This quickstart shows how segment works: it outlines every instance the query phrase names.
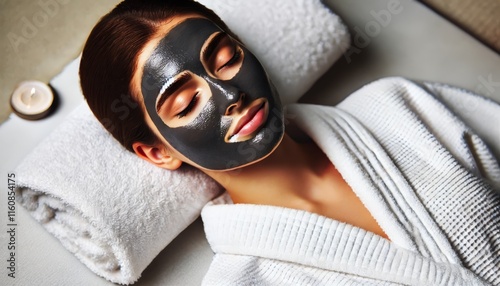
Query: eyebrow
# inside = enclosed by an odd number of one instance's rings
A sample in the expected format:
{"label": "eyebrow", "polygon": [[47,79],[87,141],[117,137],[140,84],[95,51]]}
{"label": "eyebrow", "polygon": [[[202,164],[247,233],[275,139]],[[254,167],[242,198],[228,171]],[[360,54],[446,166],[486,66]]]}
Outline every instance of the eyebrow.
{"label": "eyebrow", "polygon": [[156,109],[158,113],[162,106],[169,97],[176,91],[186,83],[192,79],[192,75],[188,72],[184,72],[179,76],[178,77],[169,79],[163,86],[160,91],[159,96],[157,99],[156,108]]}
{"label": "eyebrow", "polygon": [[202,59],[206,62],[217,47],[219,43],[223,38],[227,36],[228,35],[224,32],[220,32],[212,38],[206,47],[202,52]]}

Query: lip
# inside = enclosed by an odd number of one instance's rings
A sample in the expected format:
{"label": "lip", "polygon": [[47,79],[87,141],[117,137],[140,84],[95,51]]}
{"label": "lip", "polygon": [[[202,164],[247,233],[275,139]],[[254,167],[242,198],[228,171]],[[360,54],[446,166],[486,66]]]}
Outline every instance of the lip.
{"label": "lip", "polygon": [[268,105],[266,99],[261,98],[256,100],[244,111],[242,116],[238,119],[233,121],[233,123],[229,129],[226,136],[225,141],[230,143],[244,141],[252,137],[253,134],[260,129],[261,126],[266,122],[268,115]]}

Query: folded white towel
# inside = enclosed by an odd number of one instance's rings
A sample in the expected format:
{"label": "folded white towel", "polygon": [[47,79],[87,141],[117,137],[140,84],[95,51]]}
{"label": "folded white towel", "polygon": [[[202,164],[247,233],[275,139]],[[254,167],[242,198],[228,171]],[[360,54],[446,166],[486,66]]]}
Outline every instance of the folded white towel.
{"label": "folded white towel", "polygon": [[[33,151],[15,170],[18,180],[18,199],[40,223],[95,273],[113,282],[127,284],[135,282],[146,267],[162,249],[200,214],[202,206],[220,192],[220,187],[198,171],[187,168],[174,172],[165,171],[148,164],[124,149],[104,130],[84,104],[70,115],[67,120]],[[225,0],[215,2],[201,1],[209,7],[213,7],[219,15],[254,51],[267,68],[286,102],[294,101],[322,75],[349,45],[349,35],[337,16],[333,14],[318,0],[241,1]],[[59,95],[64,98],[67,93],[80,93],[77,77],[78,66],[74,65],[63,72],[73,80],[58,84],[75,84],[71,87],[55,85],[56,90],[66,91]]]}

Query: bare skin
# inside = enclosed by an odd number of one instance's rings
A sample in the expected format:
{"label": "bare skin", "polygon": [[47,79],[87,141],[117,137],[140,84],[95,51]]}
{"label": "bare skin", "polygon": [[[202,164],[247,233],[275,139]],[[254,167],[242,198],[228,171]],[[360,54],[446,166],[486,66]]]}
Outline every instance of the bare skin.
{"label": "bare skin", "polygon": [[[282,141],[270,155],[257,162],[237,169],[226,171],[215,171],[207,170],[195,164],[171,147],[169,143],[165,141],[152,121],[146,113],[146,122],[162,142],[156,146],[150,146],[139,142],[133,143],[133,148],[138,156],[162,168],[173,170],[179,168],[184,162],[197,167],[222,185],[227,191],[234,203],[270,205],[304,210],[337,220],[367,230],[385,238],[389,239],[370,213],[328,158],[318,147],[315,143],[298,143],[286,134]],[[162,37],[176,25],[186,19],[197,15],[176,16],[171,20],[166,22],[154,38],[147,43],[138,58],[136,71],[131,84],[132,89],[140,95],[140,81],[143,66],[154,48]],[[238,116],[240,109],[244,110],[245,106],[235,106],[234,117]],[[144,104],[141,96],[136,96],[144,111]],[[171,104],[176,105],[175,100]],[[234,72],[229,69],[228,73]]]}
{"label": "bare skin", "polygon": [[323,152],[313,143],[304,144],[296,142],[286,134],[284,139],[275,151],[267,158],[259,162],[240,169],[225,172],[203,171],[224,186],[234,203],[258,204],[284,207],[309,211],[346,223],[356,226],[388,239],[387,235],[383,231],[373,217]]}

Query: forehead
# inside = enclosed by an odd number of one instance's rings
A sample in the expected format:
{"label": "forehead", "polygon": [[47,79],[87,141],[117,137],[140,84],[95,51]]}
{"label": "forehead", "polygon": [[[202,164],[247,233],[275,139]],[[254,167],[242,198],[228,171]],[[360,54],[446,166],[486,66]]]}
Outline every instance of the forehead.
{"label": "forehead", "polygon": [[[159,44],[170,32],[176,28],[181,24],[187,21],[187,20],[202,19],[206,21],[205,23],[211,26],[212,25],[216,26],[213,22],[199,15],[195,14],[189,14],[185,15],[179,15],[172,18],[164,22],[155,34],[144,46],[139,54],[137,58],[135,71],[133,77],[132,76],[131,88],[136,94],[140,94],[141,88],[141,83],[145,65]],[[191,33],[193,36],[197,33]],[[140,99],[143,96],[139,96]]]}
{"label": "forehead", "polygon": [[197,68],[199,63],[200,55],[203,46],[209,37],[215,33],[220,32],[220,28],[208,19],[200,18],[195,18],[191,19],[187,19],[170,30],[159,42],[145,63],[144,77],[148,73],[160,70],[160,74],[172,76],[186,69]]}
{"label": "forehead", "polygon": [[158,51],[166,48],[171,50],[172,52],[189,51],[191,47],[197,47],[201,48],[201,46],[209,36],[216,32],[222,31],[215,23],[205,18],[190,18],[181,22],[174,27],[162,37],[154,51]]}
{"label": "forehead", "polygon": [[222,31],[215,23],[205,18],[187,18],[175,25],[157,41],[156,45],[152,50],[148,58],[144,60],[141,81],[141,90],[144,96],[157,94],[165,82],[167,82],[185,70],[193,71],[198,74],[203,71],[203,67],[200,58],[203,46],[210,36],[218,32]]}

